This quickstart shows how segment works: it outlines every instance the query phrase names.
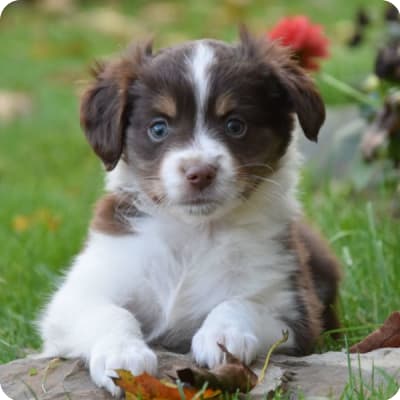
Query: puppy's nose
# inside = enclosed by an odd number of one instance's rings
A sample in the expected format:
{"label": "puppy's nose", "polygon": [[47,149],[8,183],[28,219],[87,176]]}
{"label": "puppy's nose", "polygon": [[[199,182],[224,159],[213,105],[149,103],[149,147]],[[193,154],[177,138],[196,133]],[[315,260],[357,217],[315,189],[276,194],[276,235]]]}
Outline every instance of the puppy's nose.
{"label": "puppy's nose", "polygon": [[212,183],[215,178],[217,169],[211,165],[196,165],[188,167],[185,171],[185,176],[189,184],[193,187],[199,190],[203,190]]}

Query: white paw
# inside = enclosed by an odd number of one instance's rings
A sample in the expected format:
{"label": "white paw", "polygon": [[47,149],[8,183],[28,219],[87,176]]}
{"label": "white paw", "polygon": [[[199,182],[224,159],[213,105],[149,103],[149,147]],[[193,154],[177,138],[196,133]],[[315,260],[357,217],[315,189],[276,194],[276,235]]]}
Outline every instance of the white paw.
{"label": "white paw", "polygon": [[192,342],[192,351],[195,361],[200,365],[211,368],[224,362],[224,354],[217,343],[223,343],[228,351],[247,364],[249,364],[256,358],[258,347],[258,340],[252,333],[239,330],[237,327],[227,327],[219,329],[216,327],[209,327],[203,326],[194,336]]}
{"label": "white paw", "polygon": [[133,375],[138,375],[144,372],[151,374],[155,374],[157,369],[157,358],[155,354],[142,340],[136,339],[120,341],[116,338],[113,342],[110,340],[100,342],[95,345],[92,351],[89,364],[91,379],[99,386],[104,388],[114,396],[119,397],[121,394],[121,389],[115,385],[111,378],[118,376],[114,370],[121,369],[129,370]]}

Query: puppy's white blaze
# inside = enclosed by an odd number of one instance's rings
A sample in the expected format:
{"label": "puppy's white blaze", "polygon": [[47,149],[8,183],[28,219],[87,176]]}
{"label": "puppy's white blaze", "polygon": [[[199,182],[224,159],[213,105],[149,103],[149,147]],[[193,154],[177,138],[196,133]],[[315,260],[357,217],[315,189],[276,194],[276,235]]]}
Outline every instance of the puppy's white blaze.
{"label": "puppy's white blaze", "polygon": [[204,108],[205,103],[208,95],[209,85],[209,69],[214,59],[214,52],[212,47],[203,42],[198,42],[194,50],[192,57],[190,61],[190,68],[196,97],[197,101],[198,113],[201,113]]}
{"label": "puppy's white blaze", "polygon": [[218,173],[221,179],[233,179],[235,175],[235,164],[232,156],[227,146],[213,137],[212,133],[203,128],[196,132],[192,146],[204,157],[205,161],[218,167]]}

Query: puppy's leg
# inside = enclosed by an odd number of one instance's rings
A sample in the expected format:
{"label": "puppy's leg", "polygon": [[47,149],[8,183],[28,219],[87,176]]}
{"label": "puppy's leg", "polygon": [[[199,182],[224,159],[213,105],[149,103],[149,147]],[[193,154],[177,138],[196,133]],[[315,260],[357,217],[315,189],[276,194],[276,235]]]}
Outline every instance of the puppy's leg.
{"label": "puppy's leg", "polygon": [[119,391],[109,377],[116,377],[115,369],[125,369],[131,371],[134,375],[138,375],[146,371],[151,374],[155,374],[157,367],[157,361],[156,356],[143,340],[139,325],[135,319],[130,313],[123,309],[112,305],[109,305],[97,310],[99,313],[98,318],[93,319],[93,326],[99,326],[99,322],[103,322],[104,334],[100,336],[95,340],[90,352],[89,368],[92,379],[99,386],[104,387],[114,395],[119,395]]}
{"label": "puppy's leg", "polygon": [[120,391],[114,384],[111,377],[115,376],[115,369],[126,369],[137,375],[144,371],[154,373],[157,366],[156,356],[144,342],[138,321],[131,312],[124,308],[130,293],[135,293],[139,289],[135,287],[139,279],[132,262],[132,250],[136,246],[128,239],[99,237],[91,239],[86,249],[77,259],[66,279],[46,309],[40,322],[40,328],[44,344],[44,356],[80,357],[88,363],[93,381],[98,385],[105,388],[114,395],[119,395]]}
{"label": "puppy's leg", "polygon": [[338,296],[338,288],[341,277],[341,268],[339,263],[327,243],[314,229],[304,223],[299,223],[294,226],[294,234],[297,235],[297,239],[305,248],[308,255],[307,263],[316,291],[318,297],[323,305],[322,324],[324,330],[332,330],[340,328],[340,323],[335,308]]}
{"label": "puppy's leg", "polygon": [[230,300],[222,303],[215,307],[207,317],[203,324],[192,340],[192,353],[197,363],[201,365],[206,365],[211,368],[223,362],[224,356],[217,343],[221,343],[225,345],[227,349],[241,360],[248,364],[256,358],[257,354],[267,352],[270,346],[282,337],[282,331],[289,330],[289,340],[285,343],[283,347],[290,348],[294,346],[294,339],[290,328],[284,322],[268,313],[266,307],[254,302],[243,300]]}

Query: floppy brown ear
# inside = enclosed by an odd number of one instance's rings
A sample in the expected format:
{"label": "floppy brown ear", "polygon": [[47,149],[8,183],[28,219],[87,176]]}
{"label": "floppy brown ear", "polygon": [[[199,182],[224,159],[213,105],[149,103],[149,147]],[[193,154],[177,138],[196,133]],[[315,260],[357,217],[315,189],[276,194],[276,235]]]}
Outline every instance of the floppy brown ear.
{"label": "floppy brown ear", "polygon": [[297,113],[300,124],[307,138],[313,141],[317,141],[319,131],[325,119],[325,107],[322,99],[315,87],[313,81],[306,71],[299,66],[298,62],[294,59],[291,51],[288,47],[284,47],[275,42],[269,40],[264,37],[256,38],[250,34],[245,26],[240,26],[240,39],[242,48],[247,58],[252,58],[264,64],[277,78],[290,97],[295,112]]}
{"label": "floppy brown ear", "polygon": [[325,108],[324,103],[312,80],[303,69],[299,66],[295,60],[291,59],[284,64],[280,66],[280,70],[277,72],[283,85],[287,90],[292,101],[300,123],[306,137],[313,141],[317,141],[319,131],[325,119]]}
{"label": "floppy brown ear", "polygon": [[95,81],[84,93],[81,101],[80,114],[81,125],[90,144],[95,152],[104,163],[106,170],[110,171],[115,167],[119,160],[123,150],[124,138],[124,134],[128,120],[127,110],[128,102],[128,91],[129,87],[137,78],[138,70],[145,57],[151,55],[151,42],[143,47],[138,47],[130,49],[124,57],[117,61],[103,65],[99,64],[93,70]]}

